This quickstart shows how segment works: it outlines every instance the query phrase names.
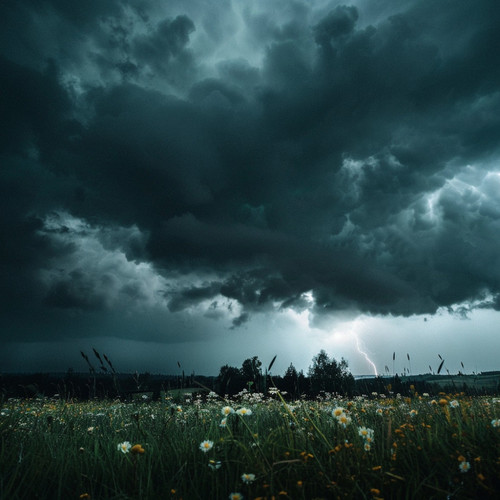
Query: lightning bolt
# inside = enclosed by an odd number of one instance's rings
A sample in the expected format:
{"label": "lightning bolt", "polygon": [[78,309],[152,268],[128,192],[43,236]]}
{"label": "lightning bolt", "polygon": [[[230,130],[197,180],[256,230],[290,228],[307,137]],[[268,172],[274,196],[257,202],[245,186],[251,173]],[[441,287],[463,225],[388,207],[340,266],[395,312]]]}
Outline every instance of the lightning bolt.
{"label": "lightning bolt", "polygon": [[378,375],[377,369],[375,364],[370,358],[366,352],[361,348],[360,341],[359,337],[357,332],[353,331],[351,333],[355,340],[355,343],[357,351],[362,355],[371,366],[373,369],[375,376],[379,376]]}

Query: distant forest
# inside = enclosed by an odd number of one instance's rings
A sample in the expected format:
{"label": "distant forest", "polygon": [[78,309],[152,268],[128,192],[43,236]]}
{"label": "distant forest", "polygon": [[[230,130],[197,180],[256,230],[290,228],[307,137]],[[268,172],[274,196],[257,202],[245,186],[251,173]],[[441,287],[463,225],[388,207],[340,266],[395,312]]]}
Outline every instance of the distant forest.
{"label": "distant forest", "polygon": [[283,375],[273,375],[272,369],[276,356],[266,368],[256,356],[245,360],[240,368],[227,365],[221,366],[218,376],[186,375],[178,362],[179,375],[162,375],[146,373],[121,374],[116,372],[110,359],[105,355],[101,355],[94,349],[95,358],[100,364],[93,363],[85,353],[81,353],[89,368],[88,373],[76,373],[71,368],[65,373],[0,374],[0,390],[2,399],[14,397],[55,397],[67,400],[108,399],[135,400],[157,400],[166,395],[181,403],[186,394],[198,393],[202,395],[212,391],[220,395],[234,397],[243,391],[267,393],[270,388],[278,389],[286,399],[311,398],[322,397],[330,394],[351,397],[359,395],[385,395],[389,397],[399,394],[403,396],[428,394],[433,395],[440,392],[453,393],[463,392],[469,395],[500,395],[500,371],[469,375],[459,373],[455,375],[426,374],[422,375],[397,374],[356,379],[350,372],[345,358],[338,361],[332,358],[323,350],[315,356],[306,375],[290,364]]}

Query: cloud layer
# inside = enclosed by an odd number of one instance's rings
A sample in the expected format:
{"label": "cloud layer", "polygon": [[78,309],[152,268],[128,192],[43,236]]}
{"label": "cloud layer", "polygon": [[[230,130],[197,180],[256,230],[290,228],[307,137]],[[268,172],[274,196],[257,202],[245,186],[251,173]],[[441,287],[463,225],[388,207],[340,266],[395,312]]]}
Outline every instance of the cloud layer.
{"label": "cloud layer", "polygon": [[[238,329],[258,313],[310,310],[311,323],[320,325],[322,316],[340,313],[405,316],[434,313],[440,308],[500,308],[500,117],[499,2],[357,1],[345,5],[337,1],[165,2],[142,0],[72,3],[55,0],[3,2],[0,8],[0,160],[0,226],[1,326],[6,338],[34,339],[103,334],[171,341],[191,338],[196,325],[207,321]],[[131,313],[143,330],[137,333],[120,318]]]}

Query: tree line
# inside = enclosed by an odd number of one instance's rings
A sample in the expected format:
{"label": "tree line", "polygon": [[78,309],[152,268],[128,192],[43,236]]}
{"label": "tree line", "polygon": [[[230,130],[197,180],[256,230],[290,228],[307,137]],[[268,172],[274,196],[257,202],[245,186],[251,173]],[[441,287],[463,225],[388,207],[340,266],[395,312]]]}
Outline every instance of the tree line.
{"label": "tree line", "polygon": [[457,377],[449,387],[437,386],[418,376],[380,376],[355,380],[344,357],[339,362],[322,350],[314,357],[306,373],[297,370],[291,362],[283,375],[275,375],[272,370],[276,355],[266,368],[256,355],[244,360],[241,367],[222,365],[217,376],[186,375],[179,362],[180,375],[155,375],[148,372],[129,374],[117,373],[110,359],[93,349],[98,366],[82,351],[82,356],[88,366],[88,373],[77,373],[71,368],[64,374],[37,373],[33,374],[0,374],[0,399],[12,397],[51,397],[55,395],[66,400],[72,399],[119,398],[123,400],[132,399],[136,396],[148,394],[147,399],[159,399],[162,394],[173,393],[180,399],[185,392],[204,392],[213,391],[222,396],[234,396],[244,390],[266,394],[271,388],[278,389],[287,400],[303,397],[312,398],[326,393],[351,397],[355,395],[392,394],[410,395],[415,394],[434,393],[438,390],[450,392],[462,391],[471,395],[500,393],[500,384],[490,387],[471,387]]}
{"label": "tree line", "polygon": [[342,394],[350,394],[354,391],[355,380],[348,368],[348,362],[343,358],[339,361],[329,357],[325,350],[321,350],[313,359],[306,376],[302,370],[297,371],[292,362],[282,376],[276,375],[271,375],[270,367],[263,369],[262,363],[257,356],[246,359],[240,368],[227,365],[222,366],[219,373],[214,382],[214,389],[220,394],[232,396],[245,389],[252,392],[266,393],[270,387],[274,387],[289,397],[295,398],[303,395],[316,396],[322,392]]}
{"label": "tree line", "polygon": [[93,349],[98,365],[94,363],[85,353],[81,353],[89,369],[88,373],[77,373],[71,368],[64,374],[37,373],[33,374],[0,374],[0,391],[4,397],[36,397],[57,395],[64,398],[86,399],[119,397],[125,399],[134,395],[148,392],[152,394],[153,399],[157,399],[161,392],[186,389],[194,389],[214,391],[222,396],[233,396],[244,390],[265,393],[273,386],[289,397],[315,396],[322,392],[345,394],[351,394],[354,388],[354,378],[348,369],[348,363],[343,357],[339,363],[322,350],[314,357],[307,373],[298,370],[291,363],[282,376],[272,374],[271,370],[275,357],[267,368],[263,368],[262,363],[257,356],[246,359],[240,368],[227,365],[222,366],[217,376],[186,375],[178,362],[182,375],[153,375],[149,372],[129,374],[117,373],[110,359]]}

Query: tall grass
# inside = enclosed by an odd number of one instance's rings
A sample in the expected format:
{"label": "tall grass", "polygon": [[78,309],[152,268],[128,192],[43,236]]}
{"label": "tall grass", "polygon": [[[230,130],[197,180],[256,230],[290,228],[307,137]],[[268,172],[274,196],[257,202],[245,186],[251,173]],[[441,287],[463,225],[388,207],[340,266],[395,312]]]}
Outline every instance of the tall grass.
{"label": "tall grass", "polygon": [[[117,401],[74,403],[52,400],[11,400],[4,402],[0,417],[0,497],[8,499],[42,498],[143,499],[227,499],[231,493],[239,493],[247,499],[260,498],[306,499],[325,498],[498,498],[500,494],[500,427],[496,427],[500,411],[500,399],[441,395],[433,399],[415,394],[410,398],[360,398],[350,400],[327,397],[318,400],[287,403],[275,392],[268,396],[244,393],[231,402],[211,395],[208,399],[194,398],[178,407],[169,400],[125,404]],[[226,426],[221,426],[223,406],[251,409],[251,415],[227,414]],[[142,445],[144,453],[123,453],[117,446],[124,441]],[[373,430],[373,439],[368,445],[359,431],[360,426]],[[331,412],[336,408],[341,409],[347,423],[343,425]],[[214,446],[204,453],[199,446],[206,439]],[[241,476],[246,473],[255,475],[254,481],[246,482]]]}

